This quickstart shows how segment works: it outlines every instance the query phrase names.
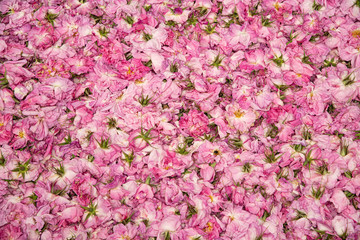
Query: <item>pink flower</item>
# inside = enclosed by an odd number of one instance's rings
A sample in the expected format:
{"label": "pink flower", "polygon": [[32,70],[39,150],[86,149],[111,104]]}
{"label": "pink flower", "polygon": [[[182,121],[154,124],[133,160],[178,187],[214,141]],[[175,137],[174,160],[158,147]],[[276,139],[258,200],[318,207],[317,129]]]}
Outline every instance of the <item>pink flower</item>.
{"label": "pink flower", "polygon": [[13,123],[12,120],[12,116],[9,114],[1,114],[0,112],[0,145],[6,144],[7,143],[11,140],[12,136],[12,127]]}
{"label": "pink flower", "polygon": [[342,190],[338,189],[335,189],[333,192],[332,196],[330,201],[333,202],[339,214],[340,213],[350,204],[350,202]]}
{"label": "pink flower", "polygon": [[251,126],[252,126],[255,121],[257,117],[255,112],[250,108],[245,109],[241,108],[239,104],[233,103],[235,104],[230,104],[226,106],[226,111],[225,115],[227,120],[232,127],[241,132],[247,132]]}
{"label": "pink flower", "polygon": [[179,229],[181,225],[180,218],[179,216],[174,215],[172,216],[168,216],[163,219],[162,220],[159,226],[159,233],[158,237],[160,238],[160,236],[166,234],[166,232],[169,232],[171,234]]}
{"label": "pink flower", "polygon": [[141,184],[136,191],[136,192],[134,196],[136,200],[140,203],[142,203],[146,201],[148,199],[152,199],[154,195],[151,187],[147,184]]}
{"label": "pink flower", "polygon": [[123,79],[131,81],[140,80],[150,69],[143,64],[140,59],[136,59],[132,58],[130,62],[124,60],[116,64],[117,69],[119,73],[119,77]]}
{"label": "pink flower", "polygon": [[208,127],[209,121],[209,120],[206,115],[202,112],[193,109],[188,113],[183,115],[179,121],[179,124],[183,131],[188,134],[194,137],[198,137],[209,132],[210,128]]}
{"label": "pink flower", "polygon": [[340,215],[338,215],[334,217],[331,222],[334,229],[337,235],[340,236],[345,237],[346,235],[344,234],[350,234],[354,232],[354,228],[352,220],[344,217]]}
{"label": "pink flower", "polygon": [[29,122],[28,119],[24,119],[23,121],[15,123],[15,124],[13,127],[13,132],[14,136],[10,143],[13,148],[17,149],[25,147],[28,141],[33,139],[30,136],[29,126]]}
{"label": "pink flower", "polygon": [[231,24],[230,29],[230,37],[228,38],[230,46],[236,46],[234,45],[239,44],[244,47],[242,48],[247,48],[250,42],[251,37],[249,33],[246,30],[246,28],[242,27],[239,25],[235,24]]}
{"label": "pink flower", "polygon": [[83,214],[84,211],[81,208],[77,207],[66,207],[61,213],[61,219],[66,220],[73,223],[78,222],[81,218]]}
{"label": "pink flower", "polygon": [[3,239],[16,239],[23,240],[27,239],[26,235],[22,233],[21,228],[12,226],[11,224],[7,224],[7,225],[0,227],[0,238]]}
{"label": "pink flower", "polygon": [[179,203],[183,200],[183,194],[178,186],[175,181],[170,181],[166,183],[163,183],[161,186],[161,193],[165,200],[165,203],[168,205],[175,205]]}

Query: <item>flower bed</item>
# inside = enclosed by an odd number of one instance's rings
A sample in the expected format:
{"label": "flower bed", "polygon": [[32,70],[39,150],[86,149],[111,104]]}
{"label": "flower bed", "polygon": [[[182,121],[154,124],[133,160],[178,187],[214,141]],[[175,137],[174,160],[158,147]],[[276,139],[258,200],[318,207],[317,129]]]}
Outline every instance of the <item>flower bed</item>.
{"label": "flower bed", "polygon": [[2,0],[0,7],[0,239],[161,239],[165,240],[204,239],[216,240],[239,239],[347,239],[356,240],[360,238],[360,146],[360,57],[360,0],[247,0],[237,1],[79,0]]}

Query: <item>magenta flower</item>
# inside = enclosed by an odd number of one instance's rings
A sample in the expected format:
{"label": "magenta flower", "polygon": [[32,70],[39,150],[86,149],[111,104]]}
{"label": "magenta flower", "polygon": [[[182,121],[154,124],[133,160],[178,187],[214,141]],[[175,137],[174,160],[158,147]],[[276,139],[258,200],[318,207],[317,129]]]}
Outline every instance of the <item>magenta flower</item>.
{"label": "magenta flower", "polygon": [[179,124],[183,131],[191,136],[196,137],[202,136],[204,134],[208,133],[210,130],[209,126],[208,128],[209,120],[205,114],[199,111],[193,109],[179,119]]}

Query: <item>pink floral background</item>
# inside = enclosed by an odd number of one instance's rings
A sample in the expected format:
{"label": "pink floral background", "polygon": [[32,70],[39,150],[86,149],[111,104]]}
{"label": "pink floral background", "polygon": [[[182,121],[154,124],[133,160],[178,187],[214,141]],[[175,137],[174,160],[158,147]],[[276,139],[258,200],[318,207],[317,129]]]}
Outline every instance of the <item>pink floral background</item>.
{"label": "pink floral background", "polygon": [[65,239],[70,240],[101,239],[192,240],[339,239],[360,240],[360,232],[360,4],[360,0],[171,0],[1,0],[0,5],[0,239],[33,240]]}

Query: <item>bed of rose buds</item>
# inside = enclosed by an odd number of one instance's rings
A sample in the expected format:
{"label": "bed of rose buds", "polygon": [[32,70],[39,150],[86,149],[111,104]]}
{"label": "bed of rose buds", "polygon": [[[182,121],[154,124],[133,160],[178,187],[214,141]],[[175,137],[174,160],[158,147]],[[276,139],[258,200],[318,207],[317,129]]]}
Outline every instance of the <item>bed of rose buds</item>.
{"label": "bed of rose buds", "polygon": [[2,0],[0,4],[0,239],[37,240],[133,239],[138,240],[210,240],[313,239],[360,240],[360,0],[355,0],[171,0]]}

